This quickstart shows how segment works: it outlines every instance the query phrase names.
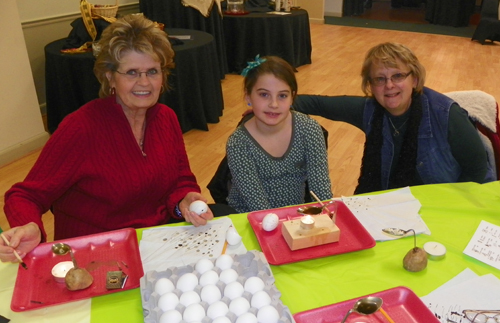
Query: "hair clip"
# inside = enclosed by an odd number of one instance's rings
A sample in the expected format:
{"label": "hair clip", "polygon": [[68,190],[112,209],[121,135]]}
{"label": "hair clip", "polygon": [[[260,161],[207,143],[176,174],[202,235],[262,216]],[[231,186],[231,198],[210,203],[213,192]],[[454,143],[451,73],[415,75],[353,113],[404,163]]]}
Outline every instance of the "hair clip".
{"label": "hair clip", "polygon": [[246,77],[249,71],[266,61],[266,59],[264,58],[260,58],[260,54],[259,54],[255,56],[255,61],[248,62],[247,61],[248,65],[241,73],[241,75]]}

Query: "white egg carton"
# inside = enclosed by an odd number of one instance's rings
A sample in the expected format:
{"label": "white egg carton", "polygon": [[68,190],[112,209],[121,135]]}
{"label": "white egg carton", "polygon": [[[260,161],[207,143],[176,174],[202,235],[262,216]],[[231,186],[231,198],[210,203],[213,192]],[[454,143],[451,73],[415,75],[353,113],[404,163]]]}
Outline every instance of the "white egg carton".
{"label": "white egg carton", "polygon": [[[290,311],[282,302],[280,298],[281,294],[276,287],[274,283],[275,281],[270,268],[262,252],[254,251],[250,251],[241,255],[231,255],[233,262],[231,268],[235,270],[238,274],[237,282],[244,286],[246,280],[251,277],[260,277],[264,283],[264,291],[271,297],[271,304],[277,311],[279,315],[279,320],[275,323],[295,323]],[[160,318],[163,312],[158,305],[158,301],[160,296],[155,290],[155,286],[157,281],[162,278],[167,278],[176,286],[178,281],[181,276],[187,273],[194,273],[199,279],[201,275],[195,268],[196,264],[189,265],[180,267],[171,267],[164,271],[148,271],[140,280],[141,296],[145,323],[160,323]],[[219,280],[215,285],[220,289],[222,297],[221,301],[225,303],[229,307],[231,300],[226,296],[224,296],[224,289],[226,285],[223,281]],[[226,316],[231,323],[236,323],[238,316],[232,312],[228,312]],[[216,259],[209,259],[214,265],[213,269],[219,276],[222,270],[215,265]],[[180,303],[174,308],[183,315],[186,307]],[[250,304],[252,295],[249,291],[244,291],[242,297],[247,299]],[[211,323],[215,321],[206,315],[201,321],[201,323]],[[258,308],[251,306],[248,312],[254,314],[256,318],[258,313]],[[206,314],[209,307],[207,302],[201,301],[199,304],[203,307]],[[200,295],[203,286],[198,284],[193,290]],[[175,288],[173,292],[180,298],[183,293],[180,289]],[[190,323],[182,319],[179,323]]]}

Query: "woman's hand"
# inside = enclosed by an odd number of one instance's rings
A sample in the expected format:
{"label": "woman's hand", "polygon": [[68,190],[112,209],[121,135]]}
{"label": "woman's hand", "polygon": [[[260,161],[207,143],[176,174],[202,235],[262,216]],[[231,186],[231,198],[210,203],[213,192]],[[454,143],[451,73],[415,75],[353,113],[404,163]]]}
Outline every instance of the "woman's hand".
{"label": "woman's hand", "polygon": [[26,254],[32,250],[40,243],[41,239],[41,232],[38,226],[35,223],[31,222],[26,225],[12,228],[9,230],[2,233],[6,238],[9,242],[10,246],[7,246],[3,239],[0,239],[0,260],[3,262],[19,262],[14,253],[15,249],[22,259]]}
{"label": "woman's hand", "polygon": [[193,212],[189,211],[189,207],[191,203],[197,200],[200,200],[206,203],[207,201],[200,193],[194,192],[189,192],[179,204],[179,208],[183,216],[186,221],[192,223],[196,227],[206,224],[208,220],[210,220],[214,218],[212,211],[208,208],[207,212],[199,215]]}

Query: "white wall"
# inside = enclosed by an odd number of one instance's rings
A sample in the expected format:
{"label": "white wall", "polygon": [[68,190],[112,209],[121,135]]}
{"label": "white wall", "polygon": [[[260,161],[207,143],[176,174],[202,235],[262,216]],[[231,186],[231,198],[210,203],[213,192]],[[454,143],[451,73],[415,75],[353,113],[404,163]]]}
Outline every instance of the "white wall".
{"label": "white wall", "polygon": [[5,31],[0,33],[0,69],[2,77],[0,79],[0,165],[6,164],[25,155],[29,152],[42,146],[48,138],[48,134],[45,132],[37,99],[22,29],[16,0],[0,0],[0,30]]}
{"label": "white wall", "polygon": [[[20,18],[22,22],[58,17],[76,13],[80,13],[80,0],[17,0]],[[92,4],[113,4],[117,1],[119,5],[138,3],[138,0],[86,0]]]}
{"label": "white wall", "polygon": [[325,0],[325,16],[329,16],[342,17],[343,4],[343,0]]}

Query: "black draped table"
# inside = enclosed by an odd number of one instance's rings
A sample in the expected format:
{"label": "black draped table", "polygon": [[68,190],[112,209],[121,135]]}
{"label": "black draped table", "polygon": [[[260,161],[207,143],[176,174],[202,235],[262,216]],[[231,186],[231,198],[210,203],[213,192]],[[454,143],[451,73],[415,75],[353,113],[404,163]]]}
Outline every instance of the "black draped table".
{"label": "black draped table", "polygon": [[[160,95],[159,102],[165,104],[174,110],[177,116],[183,132],[193,129],[208,130],[207,123],[217,123],[222,114],[223,104],[222,89],[219,74],[218,56],[213,37],[209,34],[202,31],[170,28],[165,30],[172,38],[176,35],[190,35],[192,40],[182,40],[183,44],[174,45],[176,67],[172,71],[168,81],[171,89]],[[49,43],[45,48],[45,72],[47,116],[49,133],[55,131],[58,125],[66,115],[76,110],[84,104],[98,97],[99,84],[93,72],[93,68],[95,60],[91,52],[80,54],[66,54],[59,52],[67,39],[62,39]]]}
{"label": "black draped table", "polygon": [[247,62],[254,59],[258,53],[262,56],[273,55],[281,57],[295,67],[311,63],[311,55],[312,49],[310,31],[309,19],[307,11],[303,10],[292,10],[289,14],[281,15],[266,13],[252,13],[245,15],[224,15],[224,32],[226,47],[226,54],[228,62],[229,71],[239,73],[247,66]]}
{"label": "black draped table", "polygon": [[433,24],[460,27],[468,26],[470,18],[474,12],[476,0],[427,0],[426,5],[426,12],[425,17],[427,21]]}
{"label": "black draped table", "polygon": [[154,21],[164,24],[166,28],[183,28],[203,31],[209,33],[214,37],[219,61],[220,74],[220,78],[223,79],[227,73],[227,68],[225,46],[224,41],[222,17],[218,10],[217,5],[213,5],[208,17],[204,17],[199,11],[191,7],[187,7],[182,4],[182,0],[139,0],[140,10],[146,17]]}

